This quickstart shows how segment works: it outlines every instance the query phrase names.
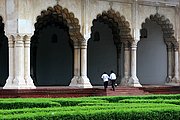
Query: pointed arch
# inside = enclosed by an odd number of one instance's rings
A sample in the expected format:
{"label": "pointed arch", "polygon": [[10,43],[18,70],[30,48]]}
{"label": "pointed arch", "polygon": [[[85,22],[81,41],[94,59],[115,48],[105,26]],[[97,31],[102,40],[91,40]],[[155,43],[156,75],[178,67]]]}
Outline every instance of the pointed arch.
{"label": "pointed arch", "polygon": [[70,37],[73,42],[79,42],[80,39],[81,41],[83,37],[81,33],[80,32],[80,28],[79,21],[76,17],[75,19],[74,13],[70,12],[69,12],[67,8],[62,8],[62,6],[58,5],[53,6],[55,7],[48,7],[47,10],[45,10],[41,11],[41,15],[37,16],[36,21],[38,21],[34,24],[35,28],[34,35],[33,37],[37,37],[37,34],[38,36],[40,30],[45,27],[49,25],[50,24],[54,24],[58,26],[65,27],[63,28],[68,29],[68,32]]}
{"label": "pointed arch", "polygon": [[142,23],[142,29],[144,25],[144,24],[150,22],[148,21],[153,21],[159,25],[160,25],[161,28],[163,33],[163,37],[164,41],[166,44],[167,45],[170,43],[172,43],[174,47],[178,47],[178,44],[176,38],[174,36],[174,32],[173,25],[168,18],[167,19],[164,15],[160,15],[159,13],[157,13],[153,15],[150,15],[150,17],[145,19],[145,21],[146,22]]}
{"label": "pointed arch", "polygon": [[[43,70],[39,68],[37,62],[36,64],[36,59],[40,58],[39,59],[40,62],[44,56],[41,58],[37,55],[44,52],[42,50],[38,53],[37,51],[38,47],[37,48],[38,44],[43,49],[48,44],[39,44],[39,41],[40,31],[43,32],[44,28],[50,28],[50,27],[56,31],[56,32],[48,34],[52,34],[51,39],[51,43],[53,43],[59,46],[60,47],[53,47],[53,45],[49,46],[52,51],[51,52],[57,50],[55,51],[60,50],[58,55],[57,53],[57,56],[56,61],[58,65],[55,65],[55,63],[52,63],[51,66],[55,66],[56,69],[61,68],[61,74],[65,76],[64,79],[68,80],[71,76],[73,73],[73,55],[74,55],[73,51],[74,45],[79,46],[81,41],[84,40],[82,35],[80,32],[80,28],[79,21],[76,17],[75,19],[74,13],[70,12],[67,8],[63,8],[63,7],[59,5],[56,5],[52,7],[49,7],[45,10],[41,11],[41,13],[36,19],[36,23],[34,24],[35,28],[34,34],[31,39],[31,75],[34,80],[35,80],[35,84],[37,84],[37,76],[36,74],[39,69],[39,74],[41,74]],[[57,34],[59,36],[57,32],[63,32],[61,33],[65,35],[63,36],[69,40],[67,42],[65,39],[64,43],[60,44],[60,42],[57,42],[58,36],[57,38]],[[68,62],[68,64],[66,68],[63,73],[62,67],[63,69],[64,65],[61,61],[61,63],[57,62],[62,60],[64,60],[64,62]],[[58,74],[57,70],[52,69],[55,71],[51,71],[52,76],[59,77],[58,75],[54,75],[54,74]],[[50,57],[56,56],[54,52],[51,55],[50,53],[46,56],[50,59],[52,58]],[[60,82],[64,85],[68,83],[63,81]],[[64,55],[64,57],[60,57],[60,55]],[[67,49],[64,52],[63,49]],[[65,72],[66,69],[68,72]],[[58,79],[57,77],[56,80]]]}
{"label": "pointed arch", "polygon": [[115,44],[118,44],[122,42],[127,42],[132,43],[133,39],[131,33],[130,25],[128,21],[127,21],[123,15],[119,15],[121,14],[119,12],[115,12],[115,10],[111,9],[107,10],[109,11],[104,11],[100,14],[97,15],[96,19],[93,20],[93,26],[91,28],[91,32],[92,34],[92,29],[94,25],[94,24],[96,21],[103,22],[103,23],[108,25],[112,30],[113,38]]}
{"label": "pointed arch", "polygon": [[[109,70],[109,69],[113,70],[117,74],[118,78],[117,82],[120,83],[120,80],[123,75],[124,66],[123,64],[124,50],[125,48],[129,48],[133,41],[133,38],[131,34],[130,24],[129,23],[125,18],[124,16],[112,9],[108,9],[110,10],[104,11],[100,14],[99,13],[93,21],[92,20],[91,32],[91,37],[88,44],[88,74],[91,80],[93,80],[91,84],[97,85],[101,83],[100,77],[99,76],[105,71]],[[103,26],[100,28],[104,27],[107,31],[104,31],[100,29],[100,31],[106,33],[110,33],[109,38],[103,36],[102,35],[103,39],[99,39],[98,40],[99,36],[94,30],[103,22]],[[92,35],[96,35],[94,37],[98,37],[93,41],[93,37]],[[107,40],[107,39],[111,39],[112,40]]]}
{"label": "pointed arch", "polygon": [[[142,29],[146,28],[147,26],[148,25],[152,27],[153,25],[157,30],[162,32],[158,33],[158,36],[161,36],[161,41],[155,41],[147,39],[148,40],[139,41],[138,45],[138,49],[139,53],[138,60],[139,65],[138,70],[139,78],[145,79],[147,80],[146,82],[152,81],[154,82],[153,83],[164,84],[171,80],[172,79],[174,70],[172,70],[174,67],[174,61],[173,63],[174,57],[175,57],[173,52],[179,47],[178,44],[178,43],[174,35],[174,32],[173,25],[168,18],[167,19],[164,15],[160,15],[159,13],[155,13],[157,14],[151,15],[147,18],[145,20],[142,24]],[[156,70],[160,71],[156,74],[158,72],[154,71]],[[158,68],[156,69],[154,68],[158,66]],[[149,41],[149,42],[146,41],[150,40]],[[148,52],[149,54],[146,53]],[[152,61],[154,60],[155,62]],[[157,79],[154,81],[153,80]]]}

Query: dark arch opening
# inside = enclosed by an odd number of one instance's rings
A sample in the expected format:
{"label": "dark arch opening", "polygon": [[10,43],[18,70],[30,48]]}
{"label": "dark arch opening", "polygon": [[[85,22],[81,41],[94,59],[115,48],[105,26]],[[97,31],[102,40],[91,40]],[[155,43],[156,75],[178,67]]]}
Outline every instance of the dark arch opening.
{"label": "dark arch opening", "polygon": [[[114,44],[112,31],[107,24],[105,24],[98,21],[94,23],[92,30],[91,38],[88,41],[88,77],[90,78],[92,85],[102,85],[103,83],[101,79],[101,76],[103,72],[111,73],[109,72],[112,70],[116,72],[117,72],[117,54],[116,45]],[[99,36],[99,40],[96,40],[96,36]],[[97,35],[97,31],[98,33],[100,35]]]}
{"label": "dark arch opening", "polygon": [[96,19],[93,20],[93,25],[91,28],[92,34],[91,32],[91,37],[88,41],[88,76],[90,79],[92,84],[95,85],[102,85],[103,82],[102,82],[101,78],[100,78],[103,72],[107,72],[108,73],[112,70],[116,72],[118,78],[117,81],[118,85],[123,75],[123,57],[124,45],[127,44],[131,44],[132,40],[133,40],[130,33],[129,22],[127,21],[126,20],[124,16],[121,16],[119,12],[115,12],[112,8],[106,12],[104,10],[102,14],[98,14]]}
{"label": "dark arch opening", "polygon": [[0,17],[0,86],[3,87],[5,85],[6,81],[7,77],[8,79],[9,72],[8,74],[9,69],[8,60],[9,62],[8,49],[8,39],[5,35],[4,28],[4,23],[2,22],[3,20],[1,16]]}
{"label": "dark arch opening", "polygon": [[156,23],[155,21],[150,21],[150,20],[143,24],[142,29],[148,30],[146,31],[148,36],[144,35],[147,37],[142,37],[138,43],[137,52],[137,75],[142,85],[150,85],[148,84],[155,85],[164,85],[167,75],[167,50],[165,42],[164,43],[163,32],[161,26]]}
{"label": "dark arch opening", "polygon": [[73,76],[73,42],[70,38],[69,32],[69,28],[67,24],[67,21],[64,20],[63,16],[53,12],[49,14],[41,17],[35,24],[35,30],[34,34],[31,39],[31,76],[34,80],[35,85],[43,86],[46,85],[53,85],[57,86],[58,85],[65,86],[69,85],[70,81]]}

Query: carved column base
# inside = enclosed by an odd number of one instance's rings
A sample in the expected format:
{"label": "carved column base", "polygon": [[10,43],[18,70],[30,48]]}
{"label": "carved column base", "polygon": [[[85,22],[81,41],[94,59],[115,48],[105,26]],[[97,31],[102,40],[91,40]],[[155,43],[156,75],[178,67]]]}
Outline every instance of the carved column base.
{"label": "carved column base", "polygon": [[120,87],[121,86],[128,86],[128,84],[129,78],[127,77],[125,77],[121,79]]}
{"label": "carved column base", "polygon": [[22,78],[24,77],[16,77],[13,81],[12,79],[12,83],[7,84],[2,88],[5,89],[34,89],[37,88],[33,85],[27,85],[25,81],[26,80]]}
{"label": "carved column base", "polygon": [[71,80],[71,82],[69,86],[75,87],[79,87],[76,85],[78,85],[79,81],[79,76],[74,76]]}
{"label": "carved column base", "polygon": [[87,88],[92,88],[92,86],[88,78],[86,77],[88,76],[83,76],[77,77],[79,76],[74,76],[72,80],[71,81],[70,85],[68,85],[74,87]]}
{"label": "carved column base", "polygon": [[165,85],[175,86],[179,86],[180,84],[180,82],[178,78],[176,77],[172,78],[168,81],[170,82],[165,83]]}
{"label": "carved column base", "polygon": [[33,82],[32,78],[30,77],[29,77],[25,79],[27,87],[29,87],[31,89],[35,89],[36,87]]}
{"label": "carved column base", "polygon": [[128,86],[137,87],[142,87],[142,86],[139,82],[138,78],[136,77],[130,77],[129,81],[128,82]]}
{"label": "carved column base", "polygon": [[172,76],[168,76],[166,79],[166,83],[168,83],[172,81]]}
{"label": "carved column base", "polygon": [[3,89],[7,89],[11,87],[13,82],[13,77],[10,77],[10,75],[6,81],[6,83],[4,87],[3,88]]}

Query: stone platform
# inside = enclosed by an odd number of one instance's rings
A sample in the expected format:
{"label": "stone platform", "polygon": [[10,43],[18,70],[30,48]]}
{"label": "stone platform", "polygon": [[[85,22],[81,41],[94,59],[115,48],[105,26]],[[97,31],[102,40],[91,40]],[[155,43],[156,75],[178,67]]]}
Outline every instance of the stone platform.
{"label": "stone platform", "polygon": [[84,88],[68,87],[60,87],[56,86],[58,87],[38,87],[35,89],[22,89],[24,90],[4,89],[0,88],[0,98],[36,98],[40,97],[44,98],[48,98],[67,97],[77,97],[96,96],[113,96],[132,95],[138,95],[157,94],[180,94],[180,86],[152,86],[134,87],[124,87],[118,86],[114,92],[110,86],[109,86],[106,92],[103,88],[103,86],[97,86],[93,88]]}

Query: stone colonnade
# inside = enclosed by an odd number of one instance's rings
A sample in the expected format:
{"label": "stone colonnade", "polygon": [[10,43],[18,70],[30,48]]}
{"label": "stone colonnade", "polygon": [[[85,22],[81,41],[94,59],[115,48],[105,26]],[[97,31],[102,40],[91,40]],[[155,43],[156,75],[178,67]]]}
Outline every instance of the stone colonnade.
{"label": "stone colonnade", "polygon": [[[9,76],[3,89],[34,89],[36,88],[30,75],[30,40],[31,36],[29,35],[23,35],[17,34],[15,35],[10,35],[8,36],[9,56]],[[71,81],[70,86],[76,87],[87,88],[92,88],[92,86],[87,76],[87,42],[85,41],[80,44],[80,45],[75,43],[74,46],[74,76]]]}
{"label": "stone colonnade", "polygon": [[[9,52],[9,76],[3,89],[32,89],[36,88],[30,75],[30,40],[31,36],[29,35],[25,35],[15,34],[17,35],[12,35],[8,36]],[[77,43],[74,44],[74,76],[71,81],[70,86],[76,87],[87,88],[92,88],[90,81],[87,76],[87,43],[85,40],[79,44]],[[140,84],[136,74],[136,56],[137,42],[133,42],[129,48],[128,45],[125,45],[124,50],[124,76],[121,81],[121,86],[126,86],[141,87],[142,85]],[[179,81],[178,62],[178,46],[173,48],[175,49],[173,51],[172,48],[172,44],[168,44],[168,66],[167,85],[179,85]],[[173,72],[174,70],[174,76],[173,74],[172,70]]]}
{"label": "stone colonnade", "polygon": [[[3,89],[32,89],[36,88],[30,75],[30,41],[31,35],[26,34],[20,35],[22,34],[16,34],[12,35],[8,35],[9,53],[9,76]],[[70,86],[85,88],[92,88],[90,81],[87,76],[87,43],[88,39],[84,40],[78,40],[77,44],[73,39],[74,45],[74,75],[71,81]],[[137,44],[138,40],[137,40],[140,36],[138,34],[133,36],[136,40],[132,41],[131,46],[125,45],[124,50],[124,75],[121,81],[121,85],[126,86],[141,87],[142,85],[140,84],[136,74],[136,60]],[[179,78],[178,63],[178,45],[173,48],[170,46],[168,49],[168,67],[167,84],[176,85],[180,84]],[[74,18],[74,13],[69,13],[67,9],[62,9],[62,7],[57,5],[53,8],[48,8],[47,11],[42,11],[41,15],[37,19],[40,23],[48,20],[42,19],[45,15],[50,14],[54,15],[52,11],[53,11],[59,14],[64,12],[64,19],[68,20],[65,23],[72,28],[72,35],[76,35],[76,31],[80,32],[80,27],[78,19]],[[104,19],[114,17],[115,22],[117,22],[121,30],[124,26],[123,25],[130,27],[129,22],[125,21],[125,17],[120,15],[119,13],[114,14],[114,11],[110,10],[109,12],[113,14],[112,15],[108,13],[103,13]],[[135,24],[132,29],[137,29],[137,32],[139,32],[137,23],[138,19],[138,14],[137,10],[138,6],[137,2],[135,2],[133,12],[134,10],[133,16]],[[120,24],[116,21],[120,16]],[[41,27],[41,24],[36,25],[35,27]],[[125,35],[129,36],[125,30]],[[59,18],[63,17],[60,14]],[[130,29],[127,29],[129,32],[130,33]],[[76,25],[73,27],[70,25]]]}

